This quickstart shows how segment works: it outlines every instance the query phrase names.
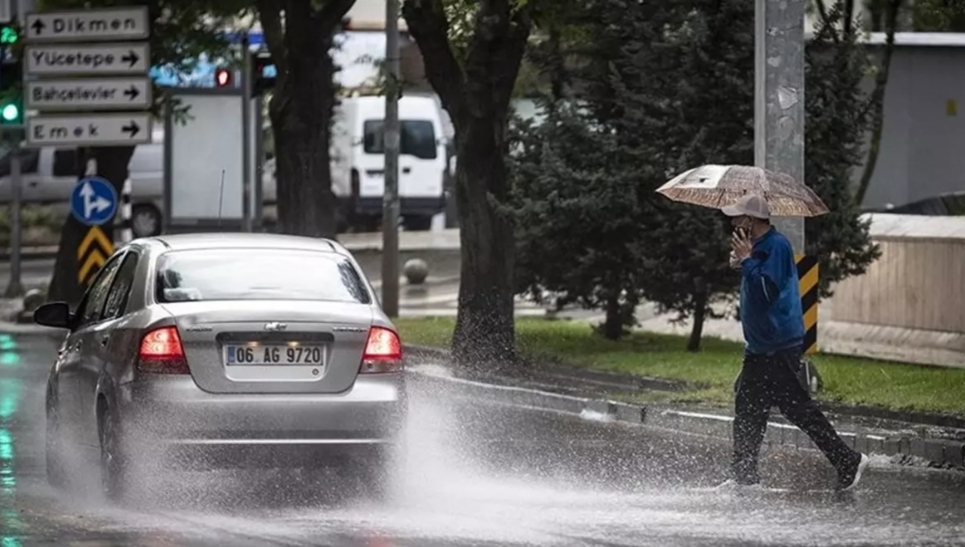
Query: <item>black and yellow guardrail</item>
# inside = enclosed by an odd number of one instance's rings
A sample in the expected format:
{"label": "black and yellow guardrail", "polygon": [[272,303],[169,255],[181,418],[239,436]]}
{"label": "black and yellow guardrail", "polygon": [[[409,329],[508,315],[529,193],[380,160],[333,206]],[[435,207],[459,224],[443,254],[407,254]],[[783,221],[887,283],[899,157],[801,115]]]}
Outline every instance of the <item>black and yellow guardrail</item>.
{"label": "black and yellow guardrail", "polygon": [[817,341],[818,327],[818,298],[819,270],[817,258],[813,256],[803,255],[797,255],[795,258],[798,272],[799,284],[805,331],[804,346],[804,354],[808,355],[817,353],[818,349]]}
{"label": "black and yellow guardrail", "polygon": [[78,282],[83,286],[89,285],[97,273],[114,251],[113,243],[104,231],[98,226],[90,226],[78,247],[77,257],[78,271]]}

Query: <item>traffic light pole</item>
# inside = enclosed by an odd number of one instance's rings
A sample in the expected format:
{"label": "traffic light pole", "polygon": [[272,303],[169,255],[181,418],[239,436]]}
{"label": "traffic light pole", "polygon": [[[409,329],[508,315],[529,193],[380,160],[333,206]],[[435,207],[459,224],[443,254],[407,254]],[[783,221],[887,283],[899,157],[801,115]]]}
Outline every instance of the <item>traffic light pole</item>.
{"label": "traffic light pole", "polygon": [[10,154],[10,167],[11,195],[9,219],[10,223],[10,280],[4,294],[4,298],[15,298],[23,295],[22,276],[22,224],[21,220],[22,190],[21,161],[21,152],[19,131],[13,131],[12,146]]}
{"label": "traffic light pole", "polygon": [[252,219],[252,194],[251,143],[252,137],[251,132],[252,114],[251,110],[252,96],[252,57],[249,44],[249,35],[245,32],[242,41],[242,56],[243,62],[241,78],[242,96],[242,142],[243,148],[242,152],[243,164],[242,170],[243,180],[243,232],[253,232]]}
{"label": "traffic light pole", "polygon": [[[9,216],[10,224],[10,280],[4,294],[5,298],[15,298],[23,295],[22,276],[22,242],[23,238],[21,213],[22,201],[21,145],[23,138],[23,127],[11,128],[6,132],[11,144],[10,159],[10,173],[11,191],[10,212]],[[26,19],[26,11],[33,8],[34,0],[17,0],[16,5],[17,9],[16,18],[22,26]],[[23,116],[22,110],[18,115]]]}

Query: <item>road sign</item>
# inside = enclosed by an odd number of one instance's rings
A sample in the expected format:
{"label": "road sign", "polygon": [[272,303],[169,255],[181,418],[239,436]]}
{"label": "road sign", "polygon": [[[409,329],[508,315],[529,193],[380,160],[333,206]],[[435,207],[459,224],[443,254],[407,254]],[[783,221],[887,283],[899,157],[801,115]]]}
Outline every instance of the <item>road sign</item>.
{"label": "road sign", "polygon": [[93,113],[74,115],[44,116],[34,116],[27,119],[27,141],[29,146],[48,146],[52,145],[89,146],[134,145],[150,142],[152,130],[152,118],[148,112],[142,113]]}
{"label": "road sign", "polygon": [[71,210],[76,219],[87,226],[100,226],[110,221],[116,212],[118,203],[118,199],[116,191],[109,181],[103,178],[95,176],[82,178],[76,185],[71,195]]}
{"label": "road sign", "polygon": [[101,78],[99,79],[55,79],[26,82],[25,106],[29,109],[49,111],[98,110],[124,109],[137,110],[145,109],[152,104],[152,86],[149,78]]}
{"label": "road sign", "polygon": [[28,41],[32,42],[77,41],[134,40],[148,38],[150,30],[147,6],[139,7],[26,14],[26,32]]}
{"label": "road sign", "polygon": [[68,75],[91,76],[115,74],[119,75],[132,74],[148,74],[150,62],[149,44],[145,43],[77,44],[26,46],[24,51],[25,61],[25,73],[34,76],[64,76]]}
{"label": "road sign", "polygon": [[78,280],[81,285],[88,286],[97,273],[114,251],[114,245],[104,232],[99,226],[90,226],[78,247],[77,260],[78,268]]}

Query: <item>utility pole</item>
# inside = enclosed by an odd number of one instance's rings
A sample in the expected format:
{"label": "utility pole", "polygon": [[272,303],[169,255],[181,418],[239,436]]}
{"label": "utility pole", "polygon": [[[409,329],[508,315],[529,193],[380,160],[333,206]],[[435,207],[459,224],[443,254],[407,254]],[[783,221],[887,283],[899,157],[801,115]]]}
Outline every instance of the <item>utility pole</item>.
{"label": "utility pole", "polygon": [[[804,87],[805,61],[804,20],[807,0],[755,0],[755,165],[787,174],[804,184],[804,164],[805,116]],[[805,246],[804,219],[792,217],[774,218],[774,224],[790,241],[796,254],[803,254]]]}
{"label": "utility pole", "polygon": [[[23,293],[22,278],[22,247],[23,237],[21,212],[22,201],[21,143],[23,136],[23,126],[10,128],[7,133],[11,144],[10,157],[10,173],[11,195],[9,220],[10,220],[10,280],[3,297],[10,298],[20,297]],[[16,20],[23,26],[26,16],[26,9],[32,7],[32,3],[25,0],[17,0]],[[10,16],[11,7],[9,1],[5,1],[4,11],[6,16]],[[22,120],[23,113],[21,111],[19,115]]]}
{"label": "utility pole", "polygon": [[398,110],[398,102],[401,91],[398,20],[400,16],[399,9],[399,0],[386,0],[386,51],[385,60],[387,72],[387,83],[383,131],[384,147],[383,243],[382,250],[382,304],[384,312],[390,317],[397,317],[399,313],[399,238],[398,227],[399,211],[398,184],[400,141]]}
{"label": "utility pole", "polygon": [[22,187],[20,131],[15,130],[11,132],[10,168],[11,196],[9,217],[10,227],[10,280],[4,294],[4,298],[15,298],[23,295],[22,276],[22,220],[21,216],[22,198]]}
{"label": "utility pole", "polygon": [[249,33],[245,31],[242,38],[242,54],[243,64],[241,77],[242,97],[242,143],[243,149],[242,153],[243,163],[242,169],[243,189],[243,232],[252,232],[252,175],[251,163],[252,159],[251,148],[252,141],[251,128],[252,114],[251,110],[253,81],[252,74],[252,57],[249,44]]}

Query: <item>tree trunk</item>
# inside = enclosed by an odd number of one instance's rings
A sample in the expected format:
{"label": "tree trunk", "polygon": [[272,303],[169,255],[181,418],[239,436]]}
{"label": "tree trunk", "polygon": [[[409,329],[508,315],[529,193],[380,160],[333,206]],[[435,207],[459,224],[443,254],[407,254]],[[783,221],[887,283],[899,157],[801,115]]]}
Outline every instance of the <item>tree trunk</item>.
{"label": "tree trunk", "polygon": [[[74,306],[78,304],[87,287],[78,280],[79,267],[77,254],[78,248],[87,232],[87,228],[69,212],[62,228],[52,279],[48,289],[48,301],[65,301]],[[134,152],[134,147],[106,147],[79,149],[77,155],[80,161],[77,167],[78,179],[83,178],[85,174],[87,159],[92,158],[97,161],[97,174],[110,182],[114,188],[119,200],[124,182],[129,175],[128,169],[130,160]],[[110,241],[114,241],[113,219],[100,227]],[[120,203],[116,209],[119,213]]]}
{"label": "tree trunk", "polygon": [[515,243],[509,202],[510,188],[505,160],[507,146],[505,134],[509,105],[532,24],[529,5],[501,0],[486,0],[478,3],[479,10],[474,19],[472,35],[464,62],[461,66],[449,42],[449,25],[442,0],[406,0],[402,8],[404,18],[423,55],[427,77],[454,123],[458,168],[456,176],[455,194],[460,226],[461,272],[457,319],[452,342],[454,360],[464,363],[503,365],[515,361],[514,286],[513,280]]}
{"label": "tree trunk", "polygon": [[607,339],[612,340],[618,340],[623,334],[623,325],[621,305],[619,299],[620,291],[614,291],[612,295],[607,299],[605,313],[605,320],[602,331],[603,336]]}
{"label": "tree trunk", "polygon": [[876,76],[875,86],[872,92],[870,103],[872,111],[872,127],[869,145],[868,157],[855,194],[855,202],[859,207],[863,202],[873,176],[880,151],[881,140],[883,132],[885,91],[889,77],[890,67],[895,45],[894,44],[898,13],[902,0],[890,0],[887,7],[885,24],[886,32],[886,42],[884,47],[882,63]]}
{"label": "tree trunk", "polygon": [[694,295],[693,323],[687,346],[687,351],[692,352],[696,352],[700,351],[704,323],[707,315],[707,305],[708,297],[706,292],[700,292]]}
{"label": "tree trunk", "polygon": [[506,212],[498,210],[495,201],[502,203],[508,199],[507,171],[504,158],[505,107],[501,114],[459,121],[456,126],[458,171],[456,177],[456,200],[460,223],[461,269],[457,316],[452,345],[454,357],[461,362],[504,364],[515,359],[514,294],[513,272],[515,247],[512,223]]}
{"label": "tree trunk", "polygon": [[268,108],[275,139],[278,219],[278,230],[282,233],[319,237],[334,238],[336,234],[336,199],[332,189],[330,166],[330,128],[335,100],[334,63],[329,54],[333,36],[318,32],[311,45],[290,58],[291,66],[286,85],[277,91]]}
{"label": "tree trunk", "polygon": [[278,72],[269,111],[275,144],[278,228],[281,233],[319,237],[335,238],[337,222],[337,202],[333,191],[330,167],[330,134],[336,91],[334,80],[336,69],[330,53],[333,46],[335,33],[342,28],[342,19],[356,0],[330,0],[320,3],[309,0],[257,0],[256,5],[266,41]]}

